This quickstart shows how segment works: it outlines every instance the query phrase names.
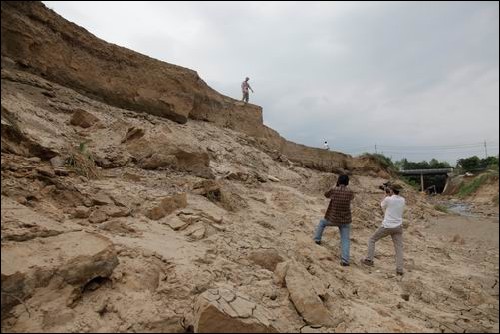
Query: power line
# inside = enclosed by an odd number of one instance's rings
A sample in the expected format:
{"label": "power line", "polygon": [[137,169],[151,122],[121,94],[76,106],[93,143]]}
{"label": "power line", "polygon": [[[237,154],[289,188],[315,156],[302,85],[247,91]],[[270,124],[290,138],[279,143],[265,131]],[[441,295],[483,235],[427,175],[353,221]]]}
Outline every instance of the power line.
{"label": "power line", "polygon": [[[462,144],[442,145],[377,145],[378,147],[393,148],[402,148],[406,149],[423,148],[445,148],[443,149],[449,148],[466,147],[470,147],[483,146],[486,141],[482,141],[484,142],[479,142],[466,144]],[[497,144],[498,146],[497,142],[488,142],[486,143],[493,144]]]}
{"label": "power line", "polygon": [[[382,145],[376,144],[378,148],[380,146],[387,147],[395,147],[414,148],[418,148],[447,147],[468,146],[475,146],[484,145],[485,140],[480,142],[470,143],[457,144],[437,145]],[[498,144],[498,142],[494,141],[486,141],[487,143],[492,144]],[[362,148],[369,147],[373,147],[373,145],[366,145],[362,146],[357,146]]]}
{"label": "power line", "polygon": [[[480,149],[482,150],[484,146],[483,142],[482,144],[478,145],[470,146],[441,147],[429,147],[425,148],[409,147],[398,147],[394,146],[392,147],[380,146],[380,148],[385,149],[394,150],[415,151],[438,151],[455,150],[476,149]],[[497,145],[493,145],[490,147],[499,146]]]}
{"label": "power line", "polygon": [[463,149],[456,151],[458,150],[438,150],[418,151],[402,151],[384,150],[383,152],[389,153],[410,154],[440,154],[456,154],[472,152],[477,152],[481,153],[484,152],[483,148],[479,147],[477,148],[473,148],[465,150]]}
{"label": "power line", "polygon": [[373,149],[373,146],[361,146],[359,147],[343,148],[339,147],[335,149],[342,151],[343,152],[361,151],[362,150],[369,150]]}
{"label": "power line", "polygon": [[[376,144],[374,147],[376,154],[379,150],[387,153],[391,152],[404,154],[405,153],[418,154],[433,153],[449,151],[454,151],[454,153],[458,153],[472,151],[484,150],[487,157],[487,146],[488,142],[482,142],[480,143],[472,144],[454,145],[432,146],[402,146],[380,145]],[[349,153],[349,154],[364,153],[369,151],[371,147],[369,146],[364,146],[348,149],[337,148],[341,151]],[[494,142],[490,142],[490,148],[497,148],[500,146]]]}
{"label": "power line", "polygon": [[[439,153],[439,152],[444,153],[457,153],[478,152],[484,152],[484,148],[482,147],[477,147],[473,148],[463,148],[459,149],[437,150],[432,150],[418,151],[396,150],[391,149],[387,150],[384,150],[384,152],[389,153],[389,152],[394,153],[408,153],[412,154]],[[490,146],[490,148],[497,148],[500,146],[496,145],[494,146]]]}
{"label": "power line", "polygon": [[[483,148],[472,148],[474,149],[455,151],[457,150],[449,151],[451,150],[445,151],[400,151],[386,150],[379,152],[382,154],[387,154],[410,155],[457,155],[470,154],[475,153],[479,155],[483,152]],[[343,152],[353,155],[361,154],[366,153],[371,153],[366,151],[361,150],[359,151]]]}

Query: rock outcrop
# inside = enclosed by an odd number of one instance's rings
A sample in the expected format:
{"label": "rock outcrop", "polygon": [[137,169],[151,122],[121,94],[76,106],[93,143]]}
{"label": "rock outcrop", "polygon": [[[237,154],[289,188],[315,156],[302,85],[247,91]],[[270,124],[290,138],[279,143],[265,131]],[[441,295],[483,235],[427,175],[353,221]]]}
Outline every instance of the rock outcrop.
{"label": "rock outcrop", "polygon": [[98,122],[99,121],[97,117],[96,117],[84,110],[79,109],[74,112],[70,122],[72,125],[79,126],[83,128],[88,128],[92,126]]}
{"label": "rock outcrop", "polygon": [[221,95],[209,88],[196,72],[189,69],[159,61],[99,39],[84,29],[62,18],[39,2],[12,1],[14,2],[2,2],[2,57],[7,57],[25,69],[65,86],[70,87],[109,104],[123,108],[145,112],[184,123],[190,118],[210,121],[225,126],[253,131],[253,123],[262,123],[262,109],[256,106],[237,106],[236,101]]}
{"label": "rock outcrop", "polygon": [[[66,284],[75,288],[77,293],[81,292],[87,283],[97,278],[105,278],[110,276],[118,263],[117,255],[111,242],[102,236],[84,232],[70,232],[41,239],[34,239],[20,243],[2,243],[2,264],[1,268],[2,292],[2,316],[7,316],[12,307],[16,305],[21,300],[31,297],[37,288],[46,287],[53,281],[62,289]],[[69,304],[73,300],[68,300]]]}
{"label": "rock outcrop", "polygon": [[277,251],[273,249],[264,249],[262,250],[253,251],[249,256],[249,259],[256,264],[270,271],[274,271],[279,263],[284,261],[283,257],[279,255]]}
{"label": "rock outcrop", "polygon": [[172,213],[177,209],[186,207],[187,203],[187,198],[186,193],[180,193],[169,196],[163,198],[157,202],[149,205],[144,214],[149,218],[153,220],[158,220]]}
{"label": "rock outcrop", "polygon": [[284,272],[280,273],[285,277],[286,286],[290,294],[290,298],[298,311],[304,319],[309,325],[317,325],[329,327],[336,327],[341,322],[338,320],[336,321],[325,306],[320,298],[317,290],[312,283],[314,281],[313,278],[303,266],[295,262],[290,262]]}
{"label": "rock outcrop", "polygon": [[[220,94],[211,88],[192,70],[160,61],[104,41],[94,36],[84,29],[64,19],[38,2],[9,1],[2,3],[2,27],[1,34],[2,66],[19,68],[41,76],[49,80],[74,89],[88,96],[118,107],[143,112],[173,120],[184,124],[189,118],[211,122],[219,126],[242,132],[257,139],[264,147],[290,157],[290,160],[307,167],[329,172],[340,172],[357,168],[353,158],[345,154],[313,148],[287,141],[276,132],[263,124],[262,107],[250,104],[244,105],[238,101]],[[170,158],[154,157],[150,161],[144,162],[147,169],[164,164],[175,164]],[[83,122],[85,128],[94,122]]]}
{"label": "rock outcrop", "polygon": [[275,333],[279,331],[271,324],[272,317],[270,312],[261,306],[251,301],[250,298],[242,294],[223,288],[206,290],[198,298],[195,305],[195,322],[194,329],[196,333]]}

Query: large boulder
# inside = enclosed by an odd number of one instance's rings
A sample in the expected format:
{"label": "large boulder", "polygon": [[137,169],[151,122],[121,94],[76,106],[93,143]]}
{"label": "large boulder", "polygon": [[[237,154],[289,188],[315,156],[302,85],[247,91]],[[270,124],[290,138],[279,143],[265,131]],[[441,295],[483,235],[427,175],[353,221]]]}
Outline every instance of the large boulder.
{"label": "large boulder", "polygon": [[270,271],[275,272],[276,267],[279,263],[284,261],[284,260],[275,249],[261,249],[251,252],[249,255],[249,260],[258,265]]}
{"label": "large boulder", "polygon": [[7,316],[10,310],[22,301],[34,295],[37,288],[48,286],[53,280],[58,280],[58,287],[70,286],[74,288],[77,293],[81,292],[86,284],[96,278],[105,278],[110,276],[118,263],[117,255],[113,245],[108,239],[100,235],[81,231],[64,233],[46,238],[37,238],[21,242],[3,242],[1,248],[1,273],[2,295],[1,303],[2,317]]}
{"label": "large boulder", "polygon": [[214,178],[213,174],[210,168],[210,157],[206,150],[195,143],[186,142],[181,140],[174,135],[170,135],[168,127],[159,127],[153,131],[149,131],[141,136],[132,140],[127,140],[125,143],[127,151],[137,163],[139,167],[146,169],[154,169],[167,168],[190,173],[205,178]]}
{"label": "large boulder", "polygon": [[73,114],[70,120],[70,124],[72,125],[79,126],[83,128],[88,128],[99,122],[98,118],[92,114],[82,109],[77,109]]}
{"label": "large boulder", "polygon": [[30,208],[19,203],[13,199],[2,194],[1,201],[1,224],[2,229],[1,233],[2,243],[9,241],[24,241],[37,238],[43,238],[51,236],[55,236],[70,231],[78,226],[70,223],[63,224],[37,212]]}
{"label": "large boulder", "polygon": [[193,192],[200,195],[204,196],[212,202],[220,206],[229,211],[237,211],[242,208],[247,207],[248,205],[245,199],[237,193],[237,190],[228,183],[222,183],[218,181],[206,180],[194,184],[193,188]]}
{"label": "large boulder", "polygon": [[272,323],[273,317],[269,310],[251,301],[250,298],[242,294],[223,288],[207,290],[197,298],[194,309],[194,331],[197,333],[274,333],[278,332]]}
{"label": "large boulder", "polygon": [[189,172],[193,173],[198,176],[206,178],[212,178],[214,177],[209,165],[210,160],[207,152],[202,152],[190,150],[178,149],[173,153],[177,160],[177,168],[180,170]]}
{"label": "large boulder", "polygon": [[171,196],[167,196],[163,198],[159,201],[148,206],[145,211],[145,215],[150,219],[154,220],[158,220],[172,213],[177,209],[181,208],[185,208],[187,205],[187,197],[186,193],[178,193]]}
{"label": "large boulder", "polygon": [[149,155],[139,160],[139,167],[146,169],[158,169],[167,167],[176,170],[192,173],[197,176],[208,178],[212,178],[214,177],[209,165],[210,160],[207,152],[198,151],[194,149],[181,149],[170,147],[160,147],[167,152],[153,152]]}
{"label": "large boulder", "polygon": [[339,322],[334,319],[319,297],[316,289],[311,282],[313,281],[313,276],[299,263],[293,262],[288,265],[285,278],[286,286],[290,294],[290,298],[295,306],[297,310],[306,322],[311,325],[320,325],[328,327],[335,327]]}
{"label": "large boulder", "polygon": [[178,164],[176,156],[171,154],[157,153],[153,153],[152,155],[142,160],[139,165],[141,168],[148,169],[156,169],[168,167],[176,169]]}
{"label": "large boulder", "polygon": [[[1,120],[1,152],[12,153],[18,155],[29,157],[37,156],[43,160],[49,160],[58,155],[58,153],[52,146],[48,145],[46,141],[35,138],[21,130],[21,123],[16,115],[3,105],[5,99],[2,93]],[[2,79],[3,77],[3,68],[2,70]]]}
{"label": "large boulder", "polygon": [[143,137],[145,133],[145,130],[142,128],[130,127],[127,131],[127,132],[125,136],[122,140],[122,143],[139,138]]}

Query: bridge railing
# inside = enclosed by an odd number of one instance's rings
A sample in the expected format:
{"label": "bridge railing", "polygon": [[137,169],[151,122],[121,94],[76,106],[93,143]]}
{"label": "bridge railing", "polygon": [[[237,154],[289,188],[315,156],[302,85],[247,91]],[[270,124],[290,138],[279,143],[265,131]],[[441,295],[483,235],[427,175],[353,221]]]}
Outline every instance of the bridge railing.
{"label": "bridge railing", "polygon": [[402,175],[420,175],[421,185],[421,190],[423,193],[425,189],[424,184],[424,175],[447,175],[452,172],[453,172],[453,168],[451,167],[449,168],[437,168],[421,169],[405,170],[401,170],[398,172]]}
{"label": "bridge railing", "polygon": [[409,175],[436,174],[447,174],[453,172],[454,168],[450,167],[451,168],[438,168],[422,169],[404,170],[400,170],[399,173],[403,175]]}

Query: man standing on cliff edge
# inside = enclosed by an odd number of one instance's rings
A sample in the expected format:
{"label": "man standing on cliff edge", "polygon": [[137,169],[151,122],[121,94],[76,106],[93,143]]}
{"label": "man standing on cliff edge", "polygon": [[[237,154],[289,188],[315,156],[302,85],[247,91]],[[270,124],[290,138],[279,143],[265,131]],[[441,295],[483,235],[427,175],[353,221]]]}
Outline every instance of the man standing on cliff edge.
{"label": "man standing on cliff edge", "polygon": [[247,102],[248,104],[249,96],[249,89],[254,93],[253,89],[250,86],[248,82],[250,78],[246,77],[245,81],[242,82],[241,87],[243,95],[242,101],[244,101],[246,105]]}

